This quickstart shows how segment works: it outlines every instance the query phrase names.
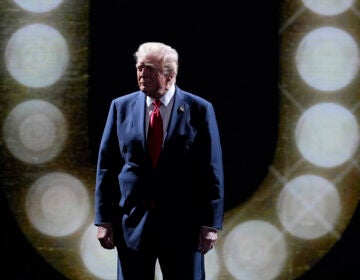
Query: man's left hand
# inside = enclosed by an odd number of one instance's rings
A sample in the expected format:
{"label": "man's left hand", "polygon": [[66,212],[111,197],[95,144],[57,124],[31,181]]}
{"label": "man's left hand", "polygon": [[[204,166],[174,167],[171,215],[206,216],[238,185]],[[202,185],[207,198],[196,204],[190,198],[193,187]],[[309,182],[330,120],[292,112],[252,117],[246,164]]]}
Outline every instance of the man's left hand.
{"label": "man's left hand", "polygon": [[218,237],[217,230],[217,229],[206,227],[202,227],[200,231],[199,241],[198,250],[200,252],[204,255],[209,251],[214,248]]}

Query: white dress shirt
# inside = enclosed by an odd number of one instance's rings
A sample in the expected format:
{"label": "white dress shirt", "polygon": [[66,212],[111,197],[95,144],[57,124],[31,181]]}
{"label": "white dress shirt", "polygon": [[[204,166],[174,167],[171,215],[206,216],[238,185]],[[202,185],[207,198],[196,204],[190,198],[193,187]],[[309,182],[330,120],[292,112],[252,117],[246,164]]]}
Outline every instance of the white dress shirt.
{"label": "white dress shirt", "polygon": [[[163,123],[163,136],[164,136],[163,140],[165,139],[172,109],[174,101],[175,87],[175,85],[172,85],[170,89],[159,99],[162,103],[159,110],[162,117]],[[147,105],[146,110],[147,110],[146,115],[146,134],[147,134],[149,123],[150,116],[154,108],[153,100],[155,100],[148,96],[147,95],[146,102]]]}

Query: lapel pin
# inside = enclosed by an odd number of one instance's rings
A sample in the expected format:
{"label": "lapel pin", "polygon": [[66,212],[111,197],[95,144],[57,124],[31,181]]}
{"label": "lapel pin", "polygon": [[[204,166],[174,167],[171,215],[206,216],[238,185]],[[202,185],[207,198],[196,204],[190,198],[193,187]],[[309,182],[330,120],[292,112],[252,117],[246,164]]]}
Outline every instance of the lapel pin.
{"label": "lapel pin", "polygon": [[185,110],[184,106],[183,105],[179,107],[179,110],[182,112],[186,111]]}

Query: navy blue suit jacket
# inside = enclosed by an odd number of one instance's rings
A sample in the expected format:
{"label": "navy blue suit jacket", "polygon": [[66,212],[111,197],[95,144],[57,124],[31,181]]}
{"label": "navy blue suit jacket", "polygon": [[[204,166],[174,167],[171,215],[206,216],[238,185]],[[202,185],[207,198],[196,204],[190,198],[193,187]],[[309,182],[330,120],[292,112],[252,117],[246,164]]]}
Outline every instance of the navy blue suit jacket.
{"label": "navy blue suit jacket", "polygon": [[216,117],[212,104],[203,98],[182,90],[176,86],[174,103],[162,151],[156,168],[153,168],[147,151],[145,126],[146,96],[143,92],[139,91],[113,99],[111,104],[99,150],[96,178],[95,201],[95,224],[111,223],[115,226],[117,243],[121,242],[130,248],[138,250],[149,241],[158,245],[173,248],[196,248],[198,241],[200,226],[222,228],[224,213],[224,180],[221,145]]}

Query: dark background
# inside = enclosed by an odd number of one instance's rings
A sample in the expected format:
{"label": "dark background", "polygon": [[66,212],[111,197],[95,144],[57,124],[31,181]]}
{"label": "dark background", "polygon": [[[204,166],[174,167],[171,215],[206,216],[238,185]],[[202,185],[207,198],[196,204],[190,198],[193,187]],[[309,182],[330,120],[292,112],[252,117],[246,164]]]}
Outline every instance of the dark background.
{"label": "dark background", "polygon": [[89,105],[89,130],[91,142],[92,160],[96,161],[97,151],[110,102],[115,97],[138,90],[136,78],[135,63],[133,55],[140,43],[148,41],[160,41],[170,45],[178,51],[180,61],[177,85],[184,90],[190,91],[209,100],[214,104],[222,140],[226,178],[226,208],[230,209],[247,198],[262,181],[272,160],[277,135],[278,115],[278,36],[277,31],[278,7],[273,3],[258,11],[258,3],[241,3],[240,8],[235,5],[229,6],[209,5],[197,6],[187,5],[183,2],[177,2],[171,6],[160,1],[141,3],[126,1],[111,1],[111,7],[94,2],[91,16],[90,59],[90,82]]}
{"label": "dark background", "polygon": [[[223,144],[226,192],[226,209],[231,209],[245,200],[254,192],[262,181],[272,160],[277,134],[279,93],[278,88],[278,43],[279,1],[247,1],[230,4],[226,2],[222,3],[188,4],[181,2],[149,1],[142,3],[135,1],[112,1],[91,1],[89,56],[89,96],[88,100],[89,118],[89,136],[91,148],[91,159],[95,165],[98,146],[110,101],[115,97],[137,90],[136,77],[133,55],[139,44],[148,41],[163,41],[179,51],[180,63],[177,85],[181,88],[201,96],[213,102],[217,115]],[[56,280],[64,280],[64,277],[59,274],[38,255],[23,235],[16,223],[1,190],[1,228],[2,275],[9,275],[7,279],[20,280],[24,279],[33,280],[43,279]],[[306,274],[300,278],[304,280],[321,279],[357,279],[359,262],[357,254],[359,247],[359,215],[357,211],[342,238],[326,256]]]}

